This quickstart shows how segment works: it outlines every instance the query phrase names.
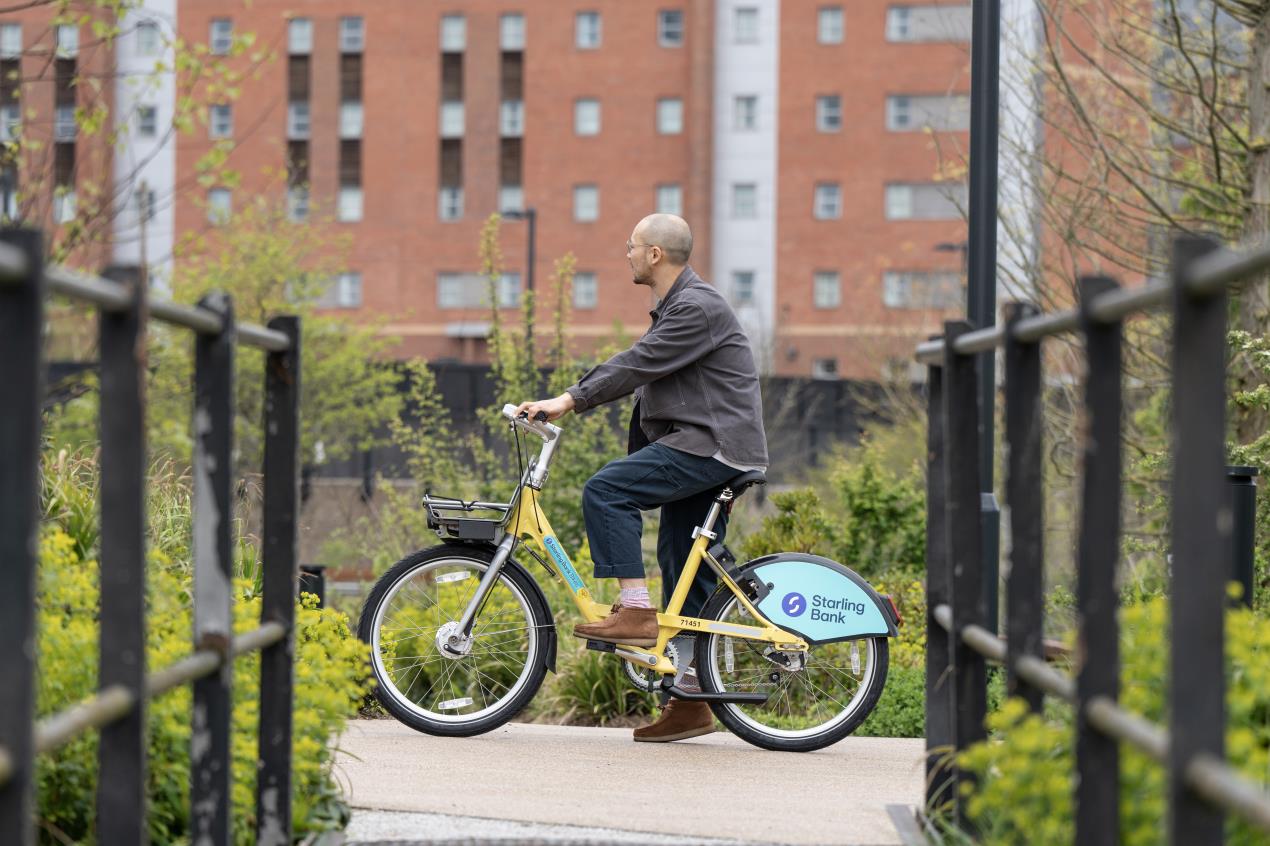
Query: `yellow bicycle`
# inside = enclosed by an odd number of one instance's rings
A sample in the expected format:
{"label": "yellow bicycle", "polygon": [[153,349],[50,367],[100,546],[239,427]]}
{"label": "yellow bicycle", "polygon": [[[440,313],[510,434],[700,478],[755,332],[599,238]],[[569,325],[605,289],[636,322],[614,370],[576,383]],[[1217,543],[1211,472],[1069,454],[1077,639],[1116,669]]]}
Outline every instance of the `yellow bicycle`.
{"label": "yellow bicycle", "polygon": [[[761,472],[741,472],[721,489],[701,526],[694,529],[694,544],[666,611],[658,615],[659,638],[652,648],[588,641],[588,646],[624,659],[630,680],[640,688],[707,702],[726,728],[761,748],[806,752],[832,744],[851,733],[875,707],[888,675],[888,638],[895,636],[899,618],[893,603],[843,564],[805,553],[770,554],[739,566],[713,530],[720,513],[751,486],[766,483]],[[596,602],[556,537],[538,499],[563,433],[557,425],[516,416],[514,405],[502,409],[519,439],[522,432],[542,438],[541,451],[527,466],[509,503],[466,501],[424,495],[429,525],[444,543],[406,556],[379,579],[363,605],[358,635],[370,645],[377,697],[387,712],[414,729],[434,735],[469,736],[493,730],[527,706],[556,661],[556,631],[545,594],[520,559],[531,559],[568,585],[577,608],[586,622],[604,618],[611,606]],[[703,560],[717,575],[720,584],[697,618],[679,614]],[[701,691],[683,690],[675,681],[694,658]],[[676,647],[681,632],[695,635],[694,656]]]}

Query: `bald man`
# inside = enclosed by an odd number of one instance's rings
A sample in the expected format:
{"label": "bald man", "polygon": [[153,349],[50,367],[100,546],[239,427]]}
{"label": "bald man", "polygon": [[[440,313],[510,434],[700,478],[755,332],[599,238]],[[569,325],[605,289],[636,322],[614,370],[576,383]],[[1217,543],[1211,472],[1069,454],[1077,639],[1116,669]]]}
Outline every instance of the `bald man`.
{"label": "bald man", "polygon": [[[612,614],[599,622],[575,626],[575,636],[637,646],[654,646],[658,635],[657,611],[651,604],[641,556],[642,510],[662,508],[657,549],[665,602],[669,599],[693,543],[692,530],[703,521],[717,492],[725,483],[746,470],[765,470],[768,460],[757,371],[750,344],[727,301],[687,264],[692,248],[692,232],[682,217],[658,213],[639,221],[626,245],[633,284],[649,287],[659,301],[651,313],[652,326],[631,348],[594,367],[556,399],[522,403],[518,409],[533,417],[543,411],[549,421],[636,393],[631,454],[605,465],[583,488],[583,512],[596,578],[618,578],[621,597]],[[636,741],[667,742],[712,732],[713,720],[707,703],[672,699],[656,723],[635,731]],[[717,583],[713,571],[702,566],[683,607],[684,616],[697,616]],[[691,637],[676,639],[682,655],[693,656]],[[721,515],[714,528],[721,543],[726,530],[726,515]],[[679,684],[689,690],[695,686],[695,673],[689,671]]]}

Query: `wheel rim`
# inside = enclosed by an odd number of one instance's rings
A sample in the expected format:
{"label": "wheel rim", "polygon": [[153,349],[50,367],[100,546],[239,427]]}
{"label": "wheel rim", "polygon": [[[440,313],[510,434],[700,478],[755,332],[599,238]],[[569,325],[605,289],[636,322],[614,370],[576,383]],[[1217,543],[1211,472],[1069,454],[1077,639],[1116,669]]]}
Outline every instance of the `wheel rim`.
{"label": "wheel rim", "polygon": [[371,639],[372,665],[381,692],[411,713],[429,720],[448,723],[473,722],[497,712],[518,695],[528,681],[538,655],[540,642],[528,596],[511,579],[499,574],[473,624],[470,648],[464,658],[449,658],[439,651],[436,638],[439,627],[459,619],[489,564],[471,559],[450,558],[431,561],[406,573],[391,586],[374,611]]}
{"label": "wheel rim", "polygon": [[[830,732],[852,718],[862,705],[878,671],[878,651],[873,638],[811,646],[805,669],[785,672],[762,655],[765,643],[711,634],[707,643],[708,662],[705,668],[715,690],[733,692],[761,691],[772,693],[768,701],[760,705],[724,703],[723,707],[738,721],[753,730],[769,736],[791,739],[808,738]],[[752,626],[759,623],[732,597],[716,619],[723,622]],[[858,676],[853,670],[851,659],[852,643],[856,648],[860,670]],[[732,649],[731,670],[727,659],[728,640]]]}

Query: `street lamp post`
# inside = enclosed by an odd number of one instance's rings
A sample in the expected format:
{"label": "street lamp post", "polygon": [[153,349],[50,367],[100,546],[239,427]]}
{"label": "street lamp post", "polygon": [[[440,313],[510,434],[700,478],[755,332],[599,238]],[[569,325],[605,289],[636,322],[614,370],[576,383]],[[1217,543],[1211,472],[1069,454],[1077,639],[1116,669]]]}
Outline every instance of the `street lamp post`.
{"label": "street lamp post", "polygon": [[534,341],[534,314],[536,303],[532,302],[534,287],[534,278],[536,258],[536,210],[530,206],[522,210],[510,210],[501,213],[503,217],[510,220],[527,220],[527,258],[526,291],[531,300],[531,306],[527,313],[526,342],[527,350],[531,360],[533,359]]}

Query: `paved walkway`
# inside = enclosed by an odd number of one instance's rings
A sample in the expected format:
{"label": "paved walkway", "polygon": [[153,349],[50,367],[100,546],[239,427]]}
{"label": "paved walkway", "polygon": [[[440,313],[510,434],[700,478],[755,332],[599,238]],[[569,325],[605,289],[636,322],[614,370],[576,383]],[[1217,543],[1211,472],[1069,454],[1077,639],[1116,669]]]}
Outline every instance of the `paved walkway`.
{"label": "paved walkway", "polygon": [[[393,720],[352,721],[340,741],[337,772],[355,809],[349,840],[362,843],[509,842],[575,843],[626,842],[827,844],[865,846],[902,843],[885,810],[889,804],[917,805],[923,792],[922,740],[850,737],[826,750],[807,754],[766,752],[725,733],[669,744],[634,744],[629,730],[511,724],[479,737],[451,739],[418,734]],[[669,841],[639,836],[636,832],[665,836]]]}

